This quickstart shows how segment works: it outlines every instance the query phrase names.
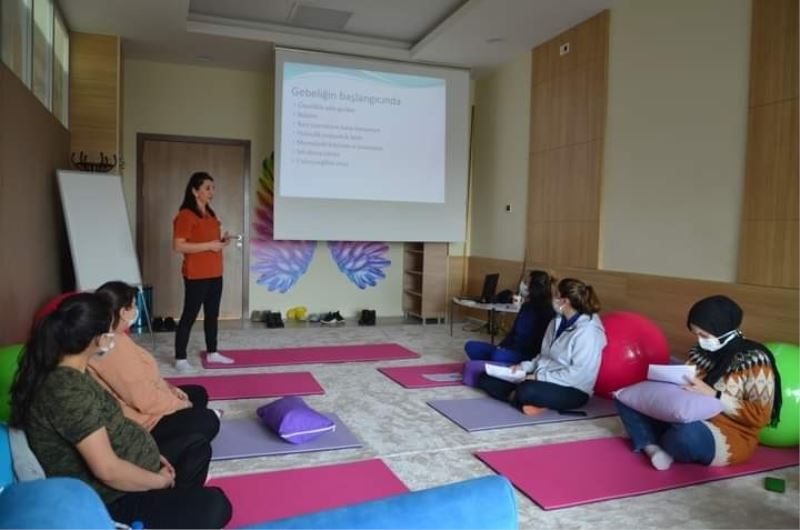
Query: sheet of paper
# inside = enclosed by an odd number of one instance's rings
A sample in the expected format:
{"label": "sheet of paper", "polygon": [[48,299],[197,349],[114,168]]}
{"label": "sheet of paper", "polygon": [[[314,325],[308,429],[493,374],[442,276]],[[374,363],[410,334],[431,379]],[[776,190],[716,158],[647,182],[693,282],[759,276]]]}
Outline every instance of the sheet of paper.
{"label": "sheet of paper", "polygon": [[506,381],[514,383],[518,383],[524,380],[527,375],[523,370],[519,369],[513,372],[510,367],[501,366],[490,364],[485,364],[485,371],[488,375]]}
{"label": "sheet of paper", "polygon": [[429,381],[438,382],[451,382],[462,381],[462,373],[458,372],[454,372],[452,373],[442,373],[426,374],[422,374],[422,377]]}
{"label": "sheet of paper", "polygon": [[649,365],[647,378],[651,380],[683,385],[687,384],[687,378],[690,379],[696,377],[696,367],[692,365]]}

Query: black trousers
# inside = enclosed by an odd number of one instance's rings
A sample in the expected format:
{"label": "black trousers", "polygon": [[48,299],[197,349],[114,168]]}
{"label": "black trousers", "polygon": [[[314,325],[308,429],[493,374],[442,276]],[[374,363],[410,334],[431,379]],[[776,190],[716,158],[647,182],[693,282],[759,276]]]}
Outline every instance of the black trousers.
{"label": "black trousers", "polygon": [[204,313],[204,331],[207,352],[217,352],[218,319],[222,290],[222,277],[205,279],[193,280],[184,278],[184,286],[185,286],[183,311],[176,331],[175,344],[175,359],[186,359],[186,350],[191,330],[202,305]]}
{"label": "black trousers", "polygon": [[112,519],[130,526],[135,521],[140,521],[144,528],[152,529],[161,528],[169,529],[178,528],[198,528],[221,529],[230,521],[233,507],[223,491],[216,487],[205,487],[201,484],[188,487],[182,485],[167,489],[128,493],[107,506]]}
{"label": "black trousers", "polygon": [[515,392],[512,404],[518,407],[528,405],[560,411],[576,409],[581,407],[587,403],[589,395],[577,389],[542,381],[526,380],[519,384],[510,383],[487,375],[482,373],[478,381],[478,386],[493,398],[504,401],[509,401],[513,392]]}
{"label": "black trousers", "polygon": [[180,437],[195,433],[200,434],[209,442],[217,435],[220,427],[219,418],[213,410],[207,408],[208,400],[208,394],[204,387],[197,385],[184,385],[178,387],[185,392],[193,404],[192,407],[180,410],[161,418],[151,431],[151,434],[159,446],[173,438]]}

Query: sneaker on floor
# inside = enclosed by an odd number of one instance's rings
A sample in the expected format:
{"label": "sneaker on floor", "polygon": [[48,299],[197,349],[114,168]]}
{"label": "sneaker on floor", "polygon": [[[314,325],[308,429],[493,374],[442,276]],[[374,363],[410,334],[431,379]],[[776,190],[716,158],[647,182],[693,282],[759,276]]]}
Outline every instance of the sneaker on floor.
{"label": "sneaker on floor", "polygon": [[263,320],[263,312],[259,310],[253,310],[250,317],[251,322],[262,322]]}
{"label": "sneaker on floor", "polygon": [[320,322],[322,317],[319,313],[312,313],[307,316],[308,323],[309,322],[314,323],[316,322]]}
{"label": "sneaker on floor", "polygon": [[326,325],[335,325],[337,322],[335,316],[333,312],[328,312],[320,320],[321,324]]}
{"label": "sneaker on floor", "polygon": [[177,323],[173,317],[166,317],[163,323],[164,331],[171,332],[175,332],[177,327]]}
{"label": "sneaker on floor", "polygon": [[235,362],[234,359],[225,356],[217,352],[210,352],[212,353],[207,353],[206,358],[207,362],[212,363],[228,364],[232,364]]}
{"label": "sneaker on floor", "polygon": [[339,311],[337,311],[333,313],[333,320],[334,318],[336,324],[344,324],[346,320],[342,316]]}
{"label": "sneaker on floor", "polygon": [[191,365],[187,359],[179,359],[175,361],[174,366],[177,372],[182,373],[180,374],[193,373],[197,370]]}

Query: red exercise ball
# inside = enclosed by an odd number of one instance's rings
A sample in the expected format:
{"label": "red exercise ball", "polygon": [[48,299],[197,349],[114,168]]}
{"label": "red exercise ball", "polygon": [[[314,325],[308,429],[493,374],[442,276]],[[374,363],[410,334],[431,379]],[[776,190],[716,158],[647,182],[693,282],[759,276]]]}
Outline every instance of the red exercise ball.
{"label": "red exercise ball", "polygon": [[62,301],[71,296],[80,292],[81,291],[69,291],[58,295],[43,305],[37,312],[34,317],[34,325],[38,324],[40,320],[41,320],[56,310]]}
{"label": "red exercise ball", "polygon": [[614,391],[646,379],[649,364],[669,364],[670,360],[669,346],[665,335],[657,325],[642,315],[630,312],[612,312],[601,317],[608,343],[603,350],[601,364],[594,392],[602,397],[611,398]]}

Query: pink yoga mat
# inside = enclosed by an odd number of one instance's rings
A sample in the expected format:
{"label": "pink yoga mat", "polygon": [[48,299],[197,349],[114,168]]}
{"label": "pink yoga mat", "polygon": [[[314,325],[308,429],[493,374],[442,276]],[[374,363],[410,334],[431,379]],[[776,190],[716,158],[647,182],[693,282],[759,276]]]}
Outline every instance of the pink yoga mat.
{"label": "pink yoga mat", "polygon": [[182,385],[200,385],[206,388],[210,400],[224,400],[235,399],[324,394],[324,391],[310,372],[293,372],[289,373],[268,373],[214,376],[178,377],[166,378],[170,383],[177,386]]}
{"label": "pink yoga mat", "polygon": [[408,492],[408,488],[399,479],[381,460],[372,459],[366,461],[217,478],[208,481],[208,485],[222,488],[233,505],[233,516],[227,528],[233,528],[374,500]]}
{"label": "pink yoga mat", "polygon": [[797,465],[799,456],[796,448],[786,449],[760,447],[749,461],[740,465],[721,467],[675,463],[668,471],[656,471],[642,454],[632,452],[630,441],[624,438],[614,437],[504,450],[476,452],[476,456],[496,471],[509,479],[521,491],[545,510],[556,509],[667,490]]}
{"label": "pink yoga mat", "polygon": [[373,344],[304,347],[298,348],[235,350],[225,350],[221,352],[226,356],[232,358],[235,362],[231,364],[215,363],[207,363],[205,351],[201,357],[203,367],[208,369],[227,368],[239,368],[249,366],[261,366],[322,363],[389,360],[419,358],[418,354],[397,344],[391,343]]}
{"label": "pink yoga mat", "polygon": [[[378,368],[379,371],[402,386],[410,389],[462,385],[463,383],[460,378],[454,381],[450,380],[437,380],[436,375],[457,374],[461,375],[464,362],[453,363],[392,367]],[[434,376],[431,378],[426,378],[426,376]]]}

